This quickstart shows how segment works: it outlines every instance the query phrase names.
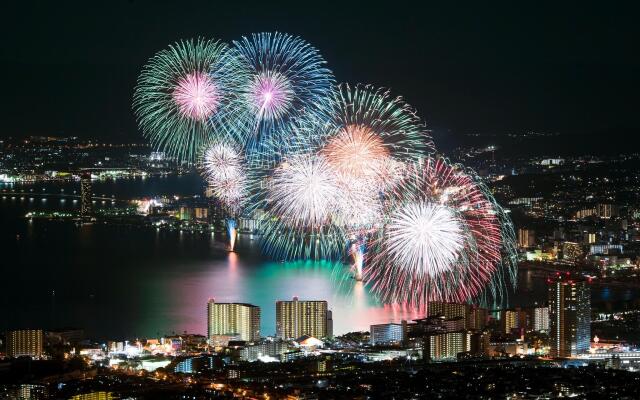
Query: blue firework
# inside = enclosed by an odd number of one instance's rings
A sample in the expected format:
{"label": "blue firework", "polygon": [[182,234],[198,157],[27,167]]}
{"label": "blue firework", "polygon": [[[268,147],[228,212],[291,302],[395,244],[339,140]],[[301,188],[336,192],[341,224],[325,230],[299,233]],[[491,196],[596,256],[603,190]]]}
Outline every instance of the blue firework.
{"label": "blue firework", "polygon": [[298,134],[301,126],[307,125],[309,121],[320,124],[327,120],[331,107],[331,97],[334,79],[319,51],[301,38],[277,32],[253,34],[233,43],[244,62],[249,66],[249,80],[241,90],[241,95],[249,111],[245,118],[236,122],[238,127],[234,131],[247,146],[247,152],[260,161],[277,159],[293,145],[299,145],[305,138]]}

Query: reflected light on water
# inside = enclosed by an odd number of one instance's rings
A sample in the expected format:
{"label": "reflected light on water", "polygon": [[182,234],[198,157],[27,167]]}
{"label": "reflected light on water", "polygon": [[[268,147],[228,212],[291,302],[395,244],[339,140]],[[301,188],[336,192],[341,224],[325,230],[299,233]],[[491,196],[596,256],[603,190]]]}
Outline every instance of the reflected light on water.
{"label": "reflected light on water", "polygon": [[177,278],[169,290],[173,299],[182,299],[170,303],[170,307],[176,308],[170,314],[182,316],[173,323],[180,324],[175,330],[187,330],[193,332],[206,332],[205,306],[208,299],[213,298],[218,302],[243,302],[261,306],[261,330],[264,335],[273,335],[275,331],[275,303],[279,300],[289,300],[296,296],[303,300],[326,300],[333,312],[334,330],[336,334],[369,329],[370,324],[398,322],[404,319],[414,319],[424,316],[421,311],[405,306],[391,306],[382,304],[373,297],[364,283],[353,279],[349,266],[321,261],[276,262],[248,260],[236,253],[228,253],[226,259],[210,262],[200,273],[185,275]]}

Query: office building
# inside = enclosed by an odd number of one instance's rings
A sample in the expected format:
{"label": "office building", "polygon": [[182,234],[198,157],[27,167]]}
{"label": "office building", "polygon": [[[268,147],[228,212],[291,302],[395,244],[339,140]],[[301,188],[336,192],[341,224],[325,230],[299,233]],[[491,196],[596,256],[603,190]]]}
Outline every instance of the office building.
{"label": "office building", "polygon": [[554,357],[573,357],[588,352],[590,347],[590,289],[585,279],[575,279],[567,274],[558,274],[553,278],[549,280],[549,315],[550,355]]}
{"label": "office building", "polygon": [[393,323],[370,325],[370,345],[395,345],[400,344],[406,340],[406,321],[402,321],[401,323]]}
{"label": "office building", "polygon": [[50,398],[47,386],[43,384],[22,384],[18,385],[3,385],[4,387],[0,392],[3,399],[30,400],[42,400]]}
{"label": "office building", "polygon": [[301,301],[295,296],[292,301],[276,301],[276,336],[285,340],[296,339],[304,335],[311,336],[317,338],[328,338],[330,333],[327,325],[332,325],[332,318],[329,312],[327,302],[322,300],[317,300]]}
{"label": "office building", "polygon": [[605,204],[597,204],[596,207],[596,213],[598,217],[605,219],[609,219],[618,215],[617,208],[617,207],[611,204]]}
{"label": "office building", "polygon": [[596,242],[596,234],[591,232],[585,232],[584,235],[583,243],[588,245],[593,244]]}
{"label": "office building", "polygon": [[6,337],[6,352],[9,357],[18,357],[27,356],[33,358],[38,358],[42,357],[43,343],[43,331],[39,329],[27,329],[21,330],[8,331]]}
{"label": "office building", "polygon": [[254,305],[243,303],[216,303],[213,299],[208,302],[207,310],[208,320],[208,338],[210,343],[215,341],[215,337],[222,336],[229,336],[241,340],[251,342],[258,340],[260,337],[260,308]]}
{"label": "office building", "polygon": [[81,183],[81,218],[90,218],[92,214],[93,210],[92,203],[93,200],[92,195],[92,188],[91,177],[90,173],[86,173],[81,176],[80,185]]}
{"label": "office building", "polygon": [[266,358],[271,358],[279,361],[285,353],[289,351],[291,346],[286,342],[279,340],[271,341],[273,340],[266,340],[244,347],[239,352],[239,358],[242,360],[251,362]]}

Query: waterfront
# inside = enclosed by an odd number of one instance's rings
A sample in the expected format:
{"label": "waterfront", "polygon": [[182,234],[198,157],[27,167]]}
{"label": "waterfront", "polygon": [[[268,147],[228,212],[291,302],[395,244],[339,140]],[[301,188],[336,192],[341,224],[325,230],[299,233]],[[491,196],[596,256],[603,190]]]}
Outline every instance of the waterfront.
{"label": "waterfront", "polygon": [[[420,311],[380,305],[363,285],[337,275],[332,265],[320,262],[284,263],[266,260],[260,256],[257,241],[241,234],[236,254],[224,250],[224,237],[119,225],[96,224],[79,226],[70,221],[27,220],[21,216],[34,209],[73,209],[80,206],[77,202],[50,196],[47,200],[9,197],[0,200],[0,216],[6,229],[2,230],[3,262],[12,267],[3,269],[2,311],[0,318],[0,330],[20,326],[28,326],[49,328],[71,326],[84,328],[90,337],[105,338],[143,337],[185,331],[204,334],[206,330],[206,303],[210,297],[220,301],[250,302],[262,307],[262,333],[267,336],[275,332],[275,301],[296,296],[306,299],[327,299],[333,312],[336,333],[368,329],[370,324],[421,316]],[[94,182],[94,194],[120,198],[169,194],[196,195],[202,191],[198,176],[187,176]],[[520,275],[518,290],[510,295],[510,305],[523,305],[546,301],[545,280],[529,271]],[[637,290],[603,287],[593,291],[594,306],[603,303],[615,308],[638,301]],[[74,183],[46,186],[46,192],[74,191]],[[42,186],[25,186],[26,190],[42,191]]]}

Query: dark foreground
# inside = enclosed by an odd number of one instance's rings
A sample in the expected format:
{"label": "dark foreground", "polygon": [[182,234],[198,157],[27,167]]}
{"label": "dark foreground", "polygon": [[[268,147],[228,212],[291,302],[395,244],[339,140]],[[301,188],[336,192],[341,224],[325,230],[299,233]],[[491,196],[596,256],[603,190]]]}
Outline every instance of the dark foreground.
{"label": "dark foreground", "polygon": [[267,399],[428,399],[527,399],[571,397],[577,399],[637,399],[640,391],[640,373],[609,369],[603,366],[571,367],[558,363],[537,361],[422,364],[413,362],[344,363],[333,365],[321,359],[306,359],[289,363],[263,363],[241,364],[198,374],[170,373],[163,369],[152,372],[126,372],[109,369],[90,369],[59,372],[67,374],[38,378],[41,366],[20,366],[30,368],[31,380],[20,383],[8,383],[7,370],[3,374],[5,385],[0,387],[0,398],[65,399],[215,399],[228,398]]}

